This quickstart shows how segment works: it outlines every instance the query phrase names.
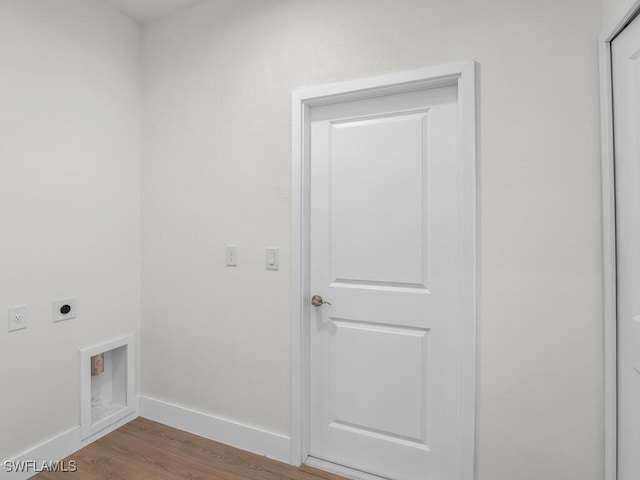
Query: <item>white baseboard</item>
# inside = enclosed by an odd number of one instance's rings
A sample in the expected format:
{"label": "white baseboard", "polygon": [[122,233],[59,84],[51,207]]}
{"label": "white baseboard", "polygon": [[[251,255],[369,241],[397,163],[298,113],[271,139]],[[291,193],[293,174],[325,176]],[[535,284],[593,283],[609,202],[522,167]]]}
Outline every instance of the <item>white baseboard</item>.
{"label": "white baseboard", "polygon": [[309,456],[304,463],[306,465],[320,470],[338,475],[348,479],[357,480],[388,480],[388,479],[347,467]]}
{"label": "white baseboard", "polygon": [[200,412],[144,396],[139,396],[139,414],[143,417],[196,435],[283,462],[290,463],[290,438],[283,435],[277,434],[216,417],[212,415]]}
{"label": "white baseboard", "polygon": [[[135,409],[131,414],[82,441],[81,434],[81,427],[77,426],[47,441],[12,459],[4,460],[0,466],[0,480],[25,480],[37,474],[44,461],[50,465],[72,455],[75,452],[134,419],[138,416]],[[69,465],[60,464],[60,468],[69,468]]]}
{"label": "white baseboard", "polygon": [[[0,466],[0,480],[25,480],[37,474],[36,468],[40,469],[44,461],[50,464],[61,460],[134,419],[139,415],[154,421],[247,451],[266,456],[290,464],[290,438],[285,436],[241,424],[144,396],[140,396],[135,403],[135,411],[126,417],[84,440],[81,437],[81,427],[77,426],[11,459],[4,460]],[[69,467],[68,463],[60,467]]]}

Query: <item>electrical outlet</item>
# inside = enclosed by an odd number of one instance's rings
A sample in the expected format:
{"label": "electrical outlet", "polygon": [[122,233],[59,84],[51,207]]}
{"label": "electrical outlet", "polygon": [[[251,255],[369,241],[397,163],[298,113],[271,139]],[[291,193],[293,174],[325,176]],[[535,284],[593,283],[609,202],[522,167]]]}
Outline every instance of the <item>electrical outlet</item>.
{"label": "electrical outlet", "polygon": [[52,314],[53,318],[53,322],[58,322],[75,318],[77,318],[77,297],[70,297],[68,298],[57,299],[53,301],[53,309]]}
{"label": "electrical outlet", "polygon": [[238,265],[237,260],[237,246],[235,245],[227,245],[226,248],[226,265],[229,266],[236,266]]}
{"label": "electrical outlet", "polygon": [[25,329],[27,326],[27,305],[8,306],[8,331],[11,332],[16,330]]}

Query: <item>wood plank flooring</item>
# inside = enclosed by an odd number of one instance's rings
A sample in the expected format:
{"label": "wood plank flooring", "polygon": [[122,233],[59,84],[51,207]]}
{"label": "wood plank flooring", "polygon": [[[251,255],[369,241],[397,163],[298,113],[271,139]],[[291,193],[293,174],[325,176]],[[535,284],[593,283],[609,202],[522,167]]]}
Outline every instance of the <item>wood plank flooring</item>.
{"label": "wood plank flooring", "polygon": [[67,467],[72,459],[77,465],[76,472],[43,472],[32,478],[38,480],[61,479],[104,480],[168,480],[172,479],[211,480],[346,480],[339,476],[306,467],[298,468],[197,436],[142,418],[138,418],[73,454],[63,461]]}

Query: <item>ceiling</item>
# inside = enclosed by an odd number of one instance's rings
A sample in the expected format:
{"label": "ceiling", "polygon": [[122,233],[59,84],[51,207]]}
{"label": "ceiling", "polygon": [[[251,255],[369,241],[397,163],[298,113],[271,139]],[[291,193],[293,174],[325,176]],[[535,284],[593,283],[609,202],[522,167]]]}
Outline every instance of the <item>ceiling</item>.
{"label": "ceiling", "polygon": [[104,0],[109,4],[133,18],[143,23],[155,20],[169,14],[189,7],[204,0]]}

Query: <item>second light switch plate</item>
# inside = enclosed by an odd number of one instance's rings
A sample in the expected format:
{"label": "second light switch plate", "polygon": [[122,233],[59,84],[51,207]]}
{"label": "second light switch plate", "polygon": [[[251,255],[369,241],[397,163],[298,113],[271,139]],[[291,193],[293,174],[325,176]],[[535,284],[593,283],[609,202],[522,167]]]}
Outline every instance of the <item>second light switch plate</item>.
{"label": "second light switch plate", "polygon": [[279,270],[279,249],[274,247],[268,247],[266,250],[266,266],[267,270]]}

